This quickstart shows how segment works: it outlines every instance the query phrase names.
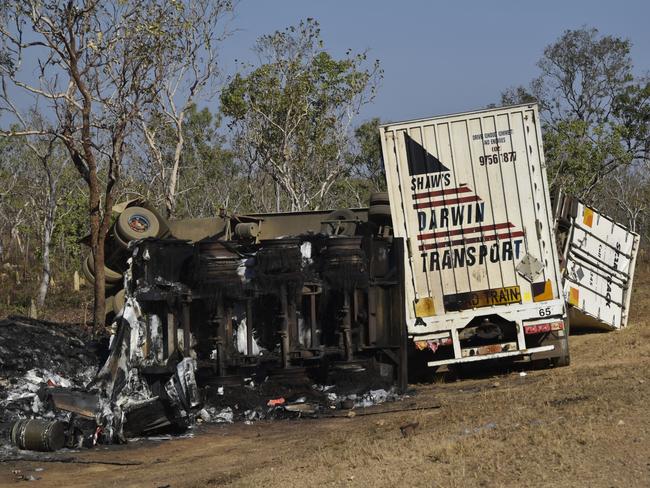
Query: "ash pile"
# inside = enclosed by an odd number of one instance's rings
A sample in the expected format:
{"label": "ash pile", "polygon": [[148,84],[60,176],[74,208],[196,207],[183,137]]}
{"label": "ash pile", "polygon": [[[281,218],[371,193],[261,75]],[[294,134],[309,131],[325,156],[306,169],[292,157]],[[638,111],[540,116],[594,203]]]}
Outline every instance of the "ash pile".
{"label": "ash pile", "polygon": [[[400,398],[397,392],[406,386],[406,356],[403,316],[403,297],[402,240],[393,238],[386,215],[363,222],[347,210],[329,214],[317,231],[260,239],[261,221],[232,222],[235,232],[192,243],[172,238],[148,238],[131,242],[124,274],[125,302],[114,318],[107,357],[94,376],[100,357],[79,338],[69,338],[70,345],[49,345],[47,364],[25,364],[19,372],[14,366],[11,380],[18,384],[27,374],[26,393],[7,420],[24,418],[13,426],[11,438],[20,447],[47,450],[60,441],[28,446],[29,432],[40,439],[48,432],[62,432],[48,423],[29,424],[25,418],[65,420],[65,445],[75,447],[126,441],[130,437],[182,432],[199,422],[227,422],[325,415],[333,410],[365,407]],[[36,350],[46,338],[33,336],[21,347],[22,351]],[[17,358],[16,350],[1,350],[2,358]],[[56,353],[77,347],[74,354]],[[11,393],[12,403],[20,398]],[[76,354],[78,361],[68,359]]]}
{"label": "ash pile", "polygon": [[57,388],[74,389],[83,389],[91,382],[104,358],[102,356],[106,347],[101,340],[93,340],[87,328],[75,325],[65,325],[13,316],[0,321],[0,423],[6,423],[28,416],[35,416],[55,419],[58,413],[50,401],[49,393]]}

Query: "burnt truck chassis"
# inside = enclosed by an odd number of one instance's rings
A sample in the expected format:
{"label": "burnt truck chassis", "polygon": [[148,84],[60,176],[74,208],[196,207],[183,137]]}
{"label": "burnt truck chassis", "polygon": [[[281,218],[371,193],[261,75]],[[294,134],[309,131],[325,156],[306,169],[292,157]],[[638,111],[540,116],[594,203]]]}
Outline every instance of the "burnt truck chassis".
{"label": "burnt truck chassis", "polygon": [[197,379],[199,386],[242,385],[245,379],[253,378],[259,383],[269,376],[289,380],[294,377],[308,377],[314,381],[326,382],[330,371],[372,371],[391,378],[403,392],[407,386],[407,341],[404,320],[404,291],[403,240],[378,234],[376,226],[368,222],[356,222],[354,235],[305,234],[257,241],[253,238],[230,240],[211,238],[192,243],[183,240],[150,238],[132,243],[131,277],[127,282],[127,295],[135,298],[147,323],[147,336],[141,350],[153,360],[141,372],[152,377],[168,375],[181,358],[191,357],[197,360]]}

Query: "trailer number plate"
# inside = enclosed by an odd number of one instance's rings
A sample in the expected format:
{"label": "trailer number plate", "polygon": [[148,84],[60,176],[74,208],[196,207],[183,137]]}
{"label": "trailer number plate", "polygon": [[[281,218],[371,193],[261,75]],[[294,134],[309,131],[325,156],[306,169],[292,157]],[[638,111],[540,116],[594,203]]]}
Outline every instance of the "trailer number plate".
{"label": "trailer number plate", "polygon": [[498,353],[502,352],[502,348],[501,344],[497,344],[493,345],[489,345],[478,348],[478,354],[481,355],[491,354]]}
{"label": "trailer number plate", "polygon": [[446,311],[457,311],[476,308],[515,303],[521,303],[521,293],[519,285],[510,287],[499,288],[449,295],[444,295],[444,303]]}

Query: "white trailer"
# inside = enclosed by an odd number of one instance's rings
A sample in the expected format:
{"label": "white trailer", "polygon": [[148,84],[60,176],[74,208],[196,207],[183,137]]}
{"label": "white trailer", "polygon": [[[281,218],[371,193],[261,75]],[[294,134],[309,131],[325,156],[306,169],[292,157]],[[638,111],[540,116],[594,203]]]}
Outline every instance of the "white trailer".
{"label": "white trailer", "polygon": [[624,328],[627,323],[636,259],[639,247],[639,235],[575,198],[560,194],[555,201],[556,229],[557,242],[561,257],[560,261],[564,279],[564,294],[568,304],[569,320],[572,328],[582,328],[615,330]]}
{"label": "white trailer", "polygon": [[554,221],[549,196],[537,105],[520,105],[383,125],[380,129],[394,234],[405,239],[405,310],[408,336],[430,367],[509,357],[516,359],[549,359],[556,365],[568,364],[569,357],[565,323],[566,314],[553,229]]}

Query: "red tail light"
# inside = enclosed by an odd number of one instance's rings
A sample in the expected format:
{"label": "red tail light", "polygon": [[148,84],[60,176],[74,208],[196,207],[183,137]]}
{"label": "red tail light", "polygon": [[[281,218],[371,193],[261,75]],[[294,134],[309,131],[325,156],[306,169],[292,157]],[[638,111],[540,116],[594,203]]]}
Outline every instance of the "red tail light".
{"label": "red tail light", "polygon": [[524,326],[524,330],[525,334],[531,334],[546,333],[551,331],[564,330],[564,323],[560,321],[556,322],[550,323]]}

